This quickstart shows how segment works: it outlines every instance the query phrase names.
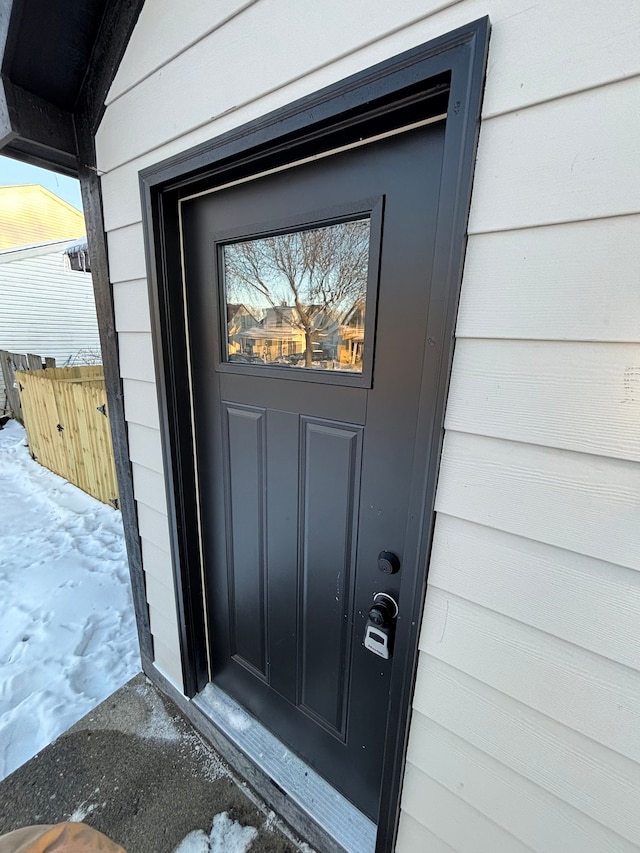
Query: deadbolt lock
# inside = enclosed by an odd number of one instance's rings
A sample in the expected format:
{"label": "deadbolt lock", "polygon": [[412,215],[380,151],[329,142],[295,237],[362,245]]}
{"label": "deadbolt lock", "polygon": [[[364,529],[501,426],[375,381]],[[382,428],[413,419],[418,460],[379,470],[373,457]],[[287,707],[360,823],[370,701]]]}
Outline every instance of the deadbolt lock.
{"label": "deadbolt lock", "polygon": [[400,568],[400,561],[396,554],[390,551],[381,551],[378,555],[377,562],[378,560],[378,569],[384,574],[390,575],[398,572]]}

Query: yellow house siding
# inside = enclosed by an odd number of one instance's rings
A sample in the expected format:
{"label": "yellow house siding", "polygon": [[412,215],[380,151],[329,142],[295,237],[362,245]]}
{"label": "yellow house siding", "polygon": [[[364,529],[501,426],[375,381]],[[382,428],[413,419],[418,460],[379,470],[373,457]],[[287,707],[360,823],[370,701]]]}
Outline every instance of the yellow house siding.
{"label": "yellow house siding", "polygon": [[0,187],[0,250],[10,248],[66,239],[72,240],[85,234],[84,214],[40,185],[22,185],[15,186]]}

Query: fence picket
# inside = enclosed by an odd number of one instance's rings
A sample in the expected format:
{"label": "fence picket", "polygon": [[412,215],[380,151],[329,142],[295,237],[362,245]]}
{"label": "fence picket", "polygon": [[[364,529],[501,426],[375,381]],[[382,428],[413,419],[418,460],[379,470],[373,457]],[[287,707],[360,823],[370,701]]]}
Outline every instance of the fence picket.
{"label": "fence picket", "polygon": [[42,370],[44,360],[47,368],[55,368],[55,359],[47,357],[43,360],[40,355],[32,354],[18,354],[0,350],[0,365],[4,386],[5,400],[2,404],[2,409],[4,413],[10,412],[13,417],[24,424],[20,394],[16,385],[15,370]]}

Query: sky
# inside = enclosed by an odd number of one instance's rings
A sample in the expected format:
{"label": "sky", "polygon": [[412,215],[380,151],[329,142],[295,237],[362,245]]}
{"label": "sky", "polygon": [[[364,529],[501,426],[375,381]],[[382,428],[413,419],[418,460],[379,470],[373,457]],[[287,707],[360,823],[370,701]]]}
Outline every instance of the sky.
{"label": "sky", "polygon": [[78,209],[82,210],[81,196],[79,182],[75,179],[60,175],[54,172],[30,165],[8,157],[0,156],[0,186],[9,186],[23,184],[40,184]]}

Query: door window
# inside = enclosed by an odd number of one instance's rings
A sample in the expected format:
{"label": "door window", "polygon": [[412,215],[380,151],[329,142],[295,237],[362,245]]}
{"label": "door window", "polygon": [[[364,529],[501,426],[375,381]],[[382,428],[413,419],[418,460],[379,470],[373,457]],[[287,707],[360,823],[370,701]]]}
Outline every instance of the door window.
{"label": "door window", "polygon": [[361,215],[358,219],[225,244],[220,247],[226,321],[226,351],[223,359],[230,364],[339,371],[362,375],[365,344],[371,227],[371,215]]}

